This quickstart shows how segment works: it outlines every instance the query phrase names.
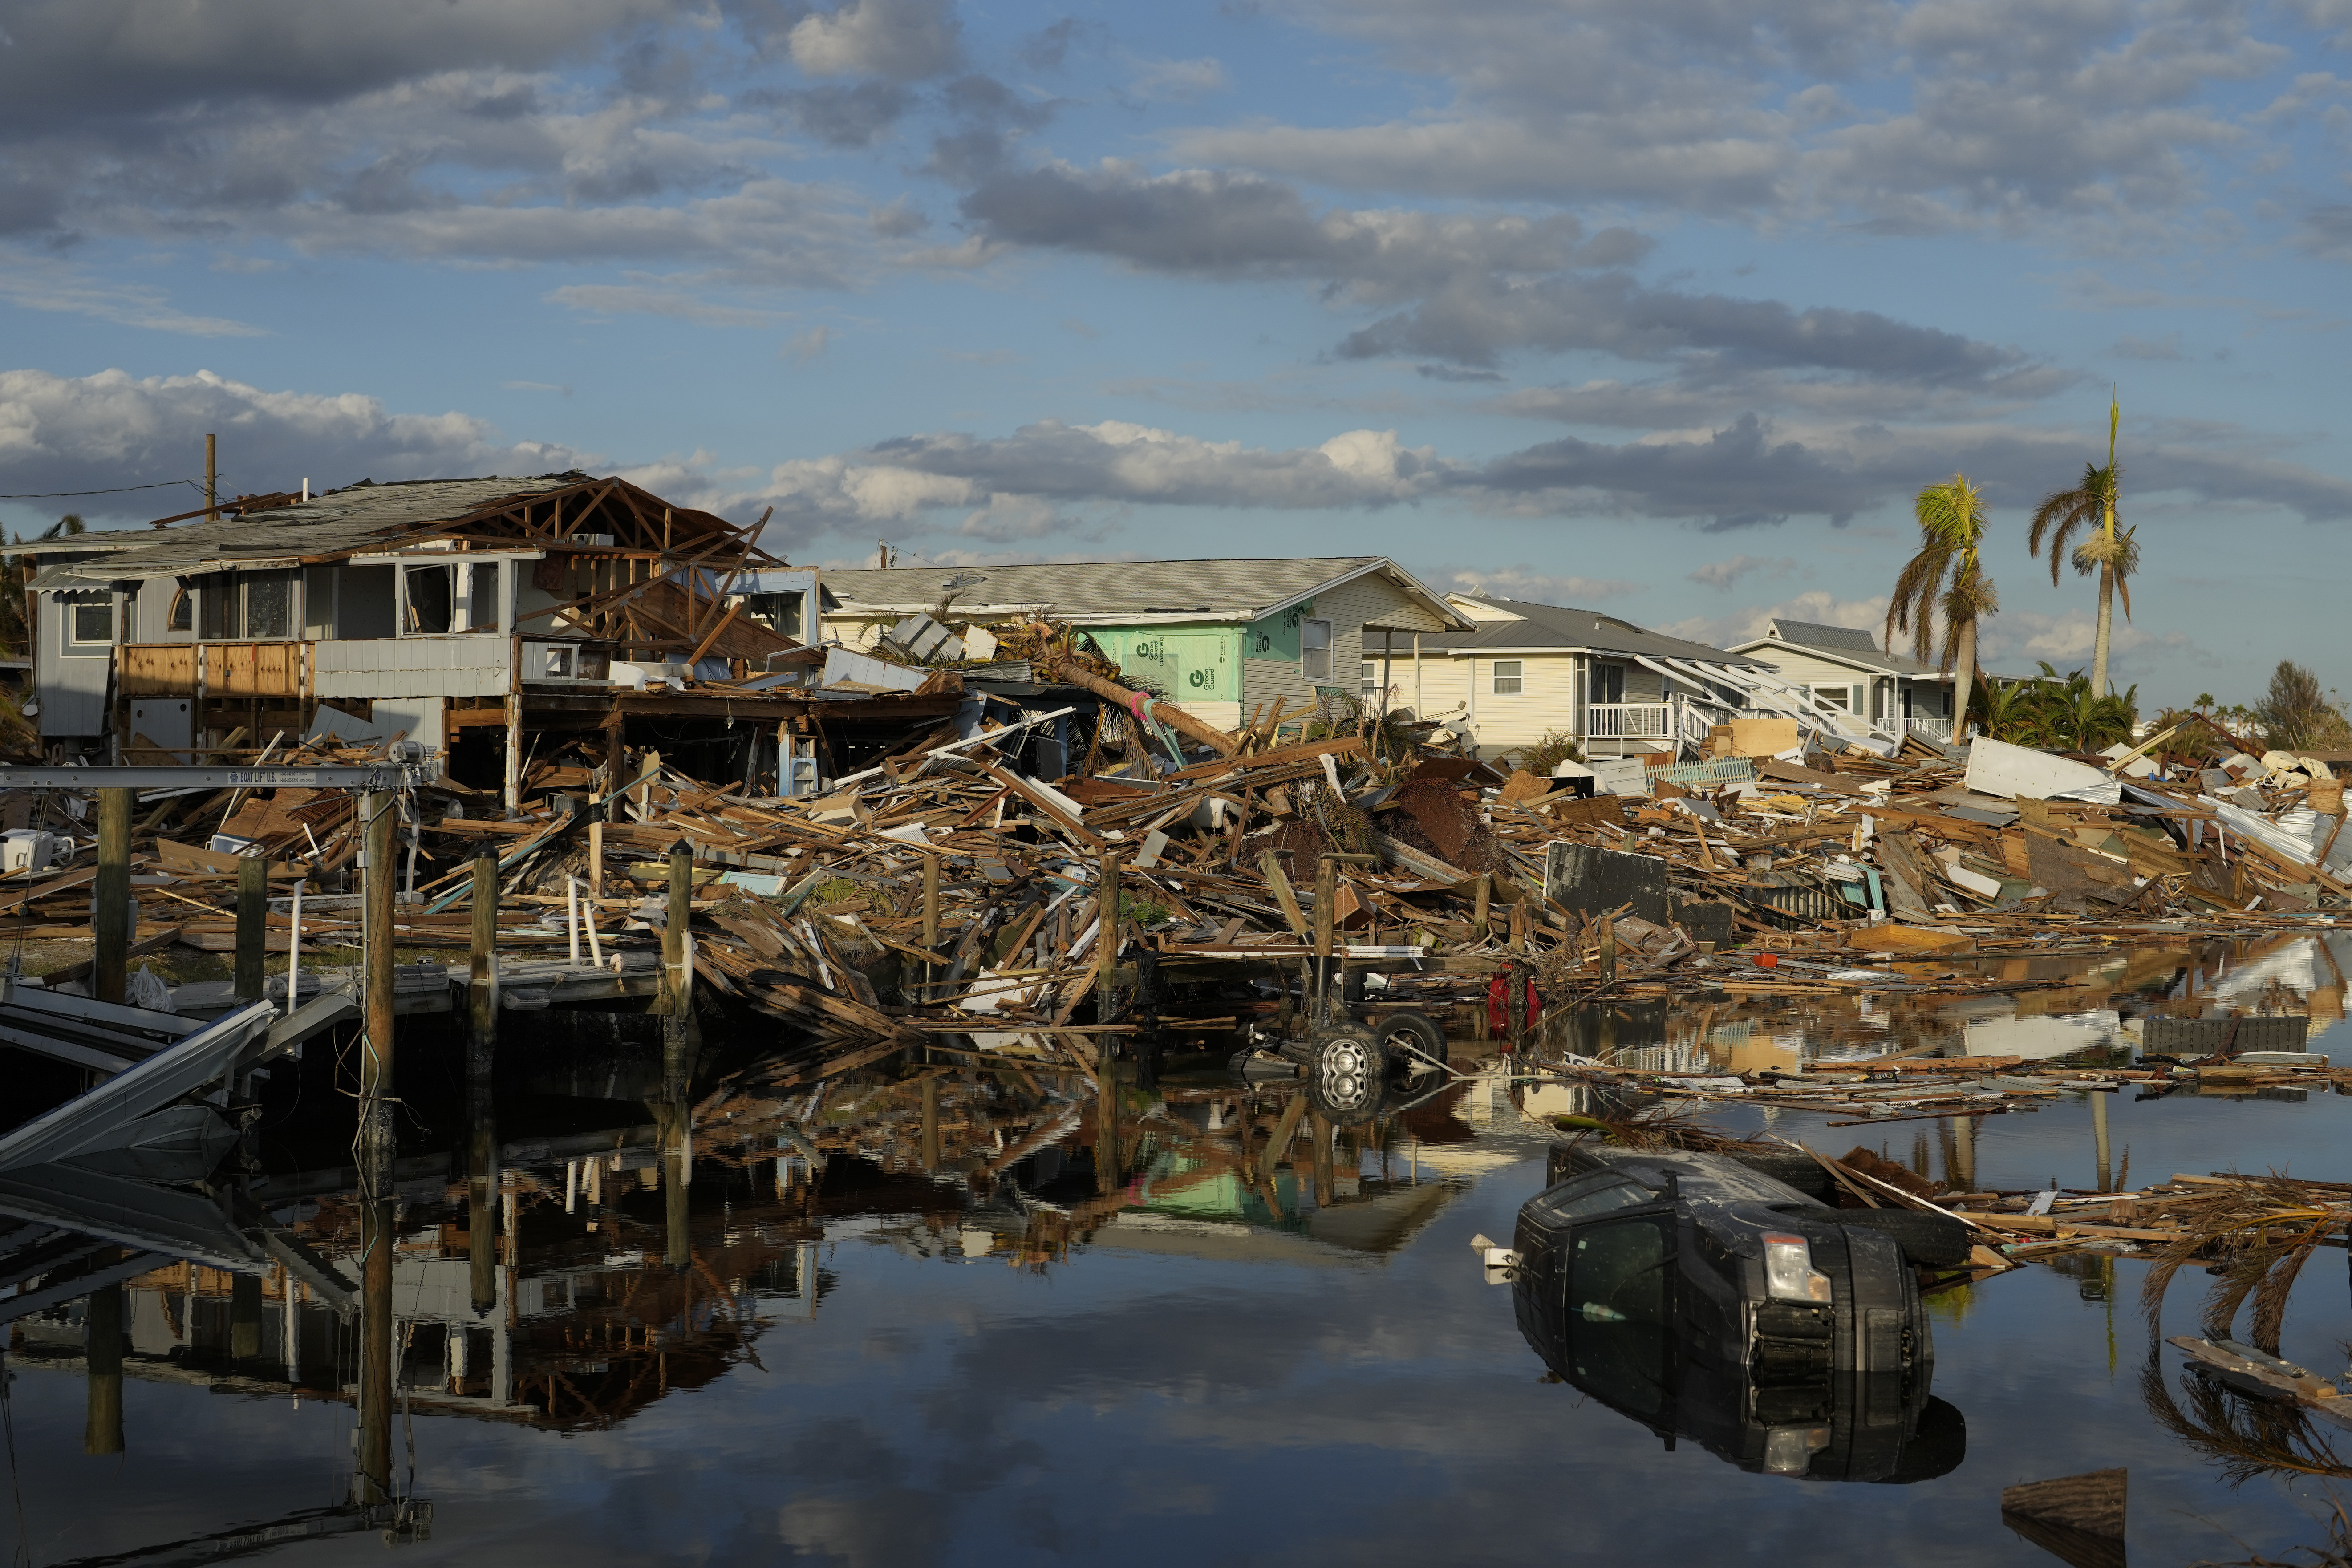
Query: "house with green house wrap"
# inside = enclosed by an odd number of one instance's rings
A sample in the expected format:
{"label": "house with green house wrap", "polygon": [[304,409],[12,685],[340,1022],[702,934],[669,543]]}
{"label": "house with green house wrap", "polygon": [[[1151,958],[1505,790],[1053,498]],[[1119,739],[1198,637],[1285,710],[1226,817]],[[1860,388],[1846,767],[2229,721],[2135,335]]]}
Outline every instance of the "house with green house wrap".
{"label": "house with green house wrap", "polygon": [[1421,637],[1473,627],[1461,612],[1385,556],[871,568],[824,572],[823,623],[827,638],[869,649],[892,625],[918,611],[977,626],[1038,614],[1076,626],[1133,679],[1219,728],[1234,729],[1279,696],[1290,713],[1313,705],[1321,692],[1375,697],[1385,687],[1394,706],[1413,707],[1416,650]]}

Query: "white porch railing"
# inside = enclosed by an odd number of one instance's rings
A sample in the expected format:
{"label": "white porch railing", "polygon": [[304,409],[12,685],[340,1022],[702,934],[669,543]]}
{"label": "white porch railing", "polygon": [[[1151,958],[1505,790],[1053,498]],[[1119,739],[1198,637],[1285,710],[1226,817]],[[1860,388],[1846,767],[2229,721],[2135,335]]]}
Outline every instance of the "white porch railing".
{"label": "white porch railing", "polygon": [[1601,740],[1663,740],[1669,737],[1669,703],[1590,703],[1587,709],[1586,733],[1588,738]]}
{"label": "white porch railing", "polygon": [[1952,721],[1948,718],[1926,717],[1911,717],[1904,720],[1906,731],[1938,743],[1948,743],[1952,738]]}

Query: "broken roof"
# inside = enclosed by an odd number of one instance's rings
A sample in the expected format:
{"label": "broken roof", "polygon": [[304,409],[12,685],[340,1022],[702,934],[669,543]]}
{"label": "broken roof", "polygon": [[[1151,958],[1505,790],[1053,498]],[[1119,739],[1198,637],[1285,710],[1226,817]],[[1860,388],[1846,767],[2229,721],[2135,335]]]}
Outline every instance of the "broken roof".
{"label": "broken roof", "polygon": [[[108,542],[103,557],[46,572],[36,587],[68,586],[65,575],[102,581],[185,573],[217,562],[248,560],[253,563],[348,553],[367,549],[383,536],[430,522],[454,521],[499,500],[539,494],[580,483],[586,476],[575,472],[529,477],[407,481],[380,484],[370,481],[315,496],[309,502],[145,531],[128,531]],[[56,554],[77,552],[100,542],[87,534],[60,543]]]}
{"label": "broken roof", "polygon": [[1847,665],[1874,672],[1931,681],[1949,681],[1952,674],[1906,655],[1884,651],[1867,629],[1829,626],[1776,617],[1768,622],[1767,635],[1740,644],[1734,651],[1745,653],[1779,645],[1797,648]]}
{"label": "broken roof", "polygon": [[[961,579],[952,605],[959,617],[1042,611],[1078,624],[1197,621],[1254,621],[1370,574],[1382,575],[1424,613],[1424,630],[1468,624],[1443,599],[1385,556],[1372,556],[1015,564],[961,569],[938,566],[827,570],[824,579],[829,596],[846,611],[898,615],[929,609]],[[1415,630],[1411,615],[1394,617],[1397,630]]]}
{"label": "broken roof", "polygon": [[1756,666],[1720,648],[1658,633],[1600,612],[1473,594],[1458,594],[1451,596],[1511,618],[1478,619],[1471,631],[1423,637],[1423,652],[1464,656],[1521,652],[1538,653],[1591,652],[1677,659],[1737,668]]}

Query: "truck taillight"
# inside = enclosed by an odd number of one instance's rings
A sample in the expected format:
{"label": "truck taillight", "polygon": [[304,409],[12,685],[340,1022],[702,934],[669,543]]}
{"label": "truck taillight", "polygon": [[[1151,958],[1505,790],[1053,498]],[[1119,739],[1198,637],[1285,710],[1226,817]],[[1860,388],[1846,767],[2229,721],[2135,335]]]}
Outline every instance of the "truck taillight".
{"label": "truck taillight", "polygon": [[1832,1301],[1832,1283],[1829,1277],[1811,1267],[1809,1243],[1801,1236],[1771,1232],[1762,1237],[1769,1296],[1773,1300],[1826,1305]]}

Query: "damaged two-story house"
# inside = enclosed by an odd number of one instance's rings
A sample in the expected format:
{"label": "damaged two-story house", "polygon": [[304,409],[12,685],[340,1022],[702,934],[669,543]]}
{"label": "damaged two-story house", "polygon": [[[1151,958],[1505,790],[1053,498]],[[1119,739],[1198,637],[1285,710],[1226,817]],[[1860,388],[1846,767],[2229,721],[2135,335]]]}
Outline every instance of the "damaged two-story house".
{"label": "damaged two-story house", "polygon": [[657,497],[622,479],[573,474],[360,484],[307,499],[268,497],[232,503],[215,517],[42,544],[28,587],[37,729],[53,759],[184,761],[206,752],[250,757],[269,745],[331,733],[356,740],[401,736],[446,752],[453,775],[516,798],[520,770],[534,748],[589,735],[615,755],[623,744],[660,749],[707,778],[773,779],[781,789],[824,752],[834,768],[957,709],[957,690],[819,689],[823,655],[801,640],[817,617],[817,579],[759,548],[756,530]]}

